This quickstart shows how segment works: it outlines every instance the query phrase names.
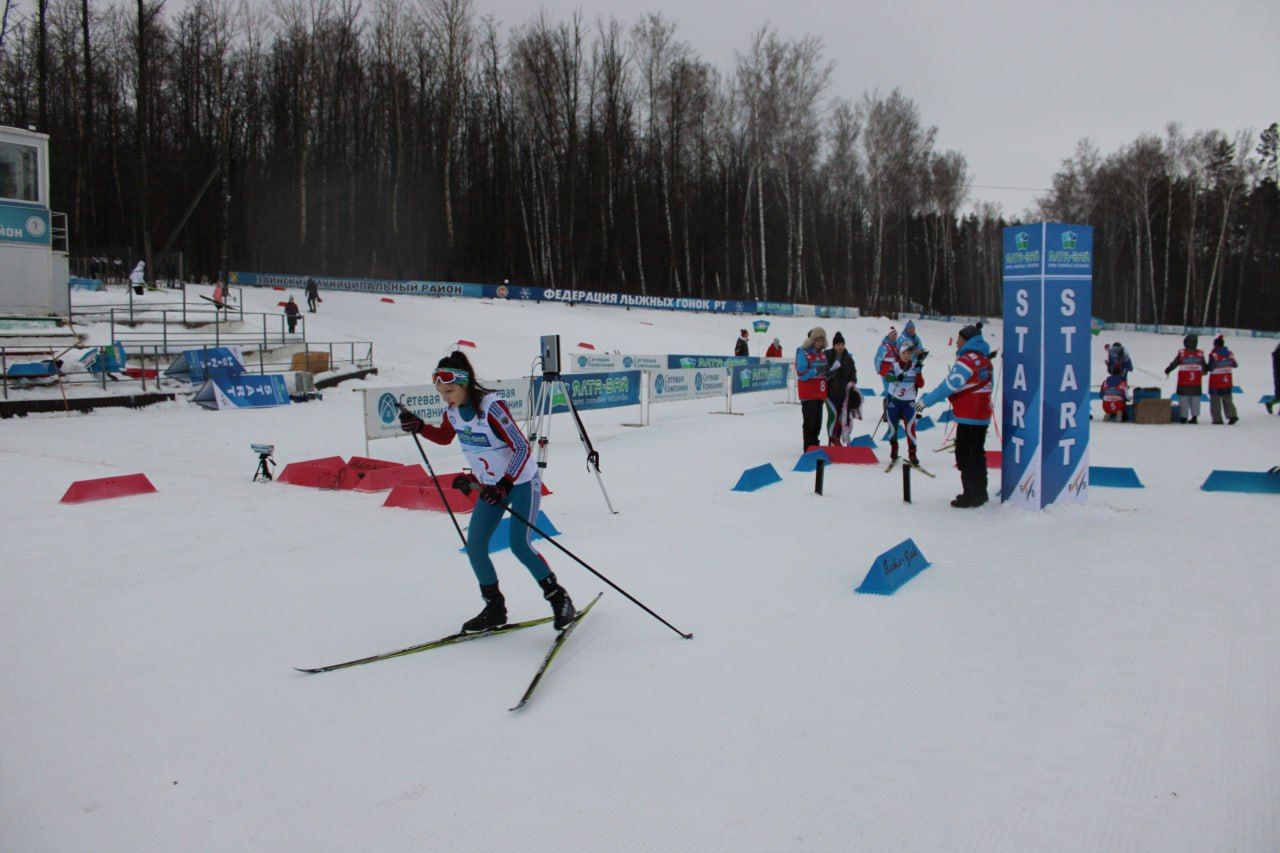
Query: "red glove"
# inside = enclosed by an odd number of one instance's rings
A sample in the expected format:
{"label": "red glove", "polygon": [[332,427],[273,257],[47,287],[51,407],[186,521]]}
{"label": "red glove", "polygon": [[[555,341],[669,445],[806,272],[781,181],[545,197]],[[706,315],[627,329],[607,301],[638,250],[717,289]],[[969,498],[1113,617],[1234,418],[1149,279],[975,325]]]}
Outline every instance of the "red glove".
{"label": "red glove", "polygon": [[477,478],[471,473],[461,473],[456,475],[451,484],[452,488],[461,492],[465,495],[469,494],[475,484],[479,484]]}
{"label": "red glove", "polygon": [[496,484],[484,486],[480,492],[479,499],[492,506],[504,504],[514,485],[513,481],[508,476],[503,476]]}

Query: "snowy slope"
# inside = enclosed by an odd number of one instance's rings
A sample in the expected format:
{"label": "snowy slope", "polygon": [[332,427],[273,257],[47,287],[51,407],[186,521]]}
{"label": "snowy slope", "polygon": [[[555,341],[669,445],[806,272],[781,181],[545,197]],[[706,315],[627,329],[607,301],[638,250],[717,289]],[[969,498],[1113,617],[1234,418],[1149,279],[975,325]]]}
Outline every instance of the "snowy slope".
{"label": "snowy slope", "polygon": [[[343,385],[312,405],[214,414],[183,403],[81,416],[36,416],[0,423],[0,505],[6,514],[0,644],[0,850],[886,850],[1277,849],[1280,845],[1280,578],[1274,570],[1276,498],[1199,491],[1211,468],[1259,470],[1280,463],[1279,422],[1254,401],[1269,390],[1271,341],[1231,341],[1241,360],[1241,423],[1233,427],[1094,424],[1093,464],[1135,466],[1146,490],[1092,490],[1089,505],[1031,514],[995,504],[967,513],[946,505],[959,488],[938,429],[921,434],[923,457],[938,479],[913,478],[914,505],[901,503],[900,477],[865,467],[828,470],[825,497],[813,496],[810,476],[790,473],[800,446],[799,412],[773,392],[736,398],[741,417],[710,415],[714,400],[654,406],[650,428],[625,428],[635,409],[585,414],[619,516],[609,516],[568,421],[555,422],[545,509],[568,547],[696,639],[685,642],[610,590],[574,635],[528,708],[508,714],[552,637],[537,629],[340,672],[306,677],[292,671],[448,634],[481,607],[472,576],[446,516],[381,508],[382,496],[254,484],[250,441],[275,442],[281,462],[364,451],[358,395]],[[368,386],[423,382],[450,340],[469,338],[482,377],[526,372],[541,333],[629,352],[727,352],[745,318],[546,305],[329,294],[309,328],[312,338],[373,340],[381,373]],[[934,564],[891,599],[852,594],[874,555],[910,535]],[[56,503],[71,480],[145,470],[159,494],[76,506]],[[546,603],[507,551],[495,558],[514,619],[542,615]],[[871,356],[887,320],[825,321],[829,333],[842,329],[867,386]],[[1139,368],[1158,373],[1179,345],[1173,337],[1122,334]],[[540,547],[580,605],[605,586],[545,543]],[[940,379],[954,327],[922,322],[930,387]],[[784,482],[749,495],[729,491],[743,468],[772,461]],[[772,331],[790,353],[814,319],[776,318]],[[378,458],[418,462],[412,441],[374,442]],[[458,449],[426,446],[436,471],[458,470]],[[250,310],[268,310],[280,294],[249,292]]]}

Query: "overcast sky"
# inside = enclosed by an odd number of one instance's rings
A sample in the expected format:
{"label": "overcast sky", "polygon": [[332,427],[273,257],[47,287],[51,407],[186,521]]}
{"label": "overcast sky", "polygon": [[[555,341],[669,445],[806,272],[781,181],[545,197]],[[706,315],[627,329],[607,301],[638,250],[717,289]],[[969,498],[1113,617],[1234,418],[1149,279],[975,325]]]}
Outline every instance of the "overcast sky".
{"label": "overcast sky", "polygon": [[[937,148],[959,150],[966,156],[973,185],[970,198],[999,202],[1006,214],[1019,214],[1030,205],[1081,137],[1091,137],[1108,154],[1147,131],[1163,135],[1166,122],[1179,121],[1185,129],[1259,130],[1280,118],[1280,0],[1153,0],[1138,2],[1084,0],[1000,2],[906,0],[863,2],[796,0],[545,0],[540,4],[517,0],[475,0],[477,15],[491,14],[508,27],[529,21],[541,7],[555,20],[566,20],[578,8],[588,21],[611,14],[630,24],[642,13],[657,12],[677,23],[677,35],[725,73],[733,67],[736,51],[746,50],[752,33],[767,21],[786,39],[815,33],[824,40],[826,56],[836,63],[828,95],[855,101],[868,89],[886,94],[896,86],[919,105],[924,123],[938,127]],[[1030,190],[991,189],[996,186],[1034,188]]]}

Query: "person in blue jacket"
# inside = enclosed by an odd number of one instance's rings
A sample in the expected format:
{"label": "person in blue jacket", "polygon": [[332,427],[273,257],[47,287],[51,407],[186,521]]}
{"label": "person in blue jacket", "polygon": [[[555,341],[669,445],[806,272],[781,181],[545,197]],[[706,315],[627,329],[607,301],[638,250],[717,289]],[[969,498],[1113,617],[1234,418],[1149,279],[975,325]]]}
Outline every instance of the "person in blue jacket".
{"label": "person in blue jacket", "polygon": [[1134,369],[1131,358],[1120,342],[1116,342],[1110,346],[1104,347],[1107,353],[1106,362],[1106,368],[1109,375],[1120,376],[1127,384],[1128,376]]}
{"label": "person in blue jacket", "polygon": [[917,360],[922,360],[919,355],[927,353],[918,334],[913,320],[908,320],[904,326],[903,331],[897,340],[897,345],[899,349],[903,348],[904,344],[910,346],[915,352]]}
{"label": "person in blue jacket", "polygon": [[982,336],[982,322],[965,327],[959,332],[957,358],[946,378],[934,389],[923,396],[916,404],[917,414],[944,399],[950,399],[957,425],[956,440],[956,461],[960,471],[963,491],[950,505],[959,508],[973,508],[986,504],[988,482],[985,453],[985,441],[992,414],[993,371],[990,348]]}

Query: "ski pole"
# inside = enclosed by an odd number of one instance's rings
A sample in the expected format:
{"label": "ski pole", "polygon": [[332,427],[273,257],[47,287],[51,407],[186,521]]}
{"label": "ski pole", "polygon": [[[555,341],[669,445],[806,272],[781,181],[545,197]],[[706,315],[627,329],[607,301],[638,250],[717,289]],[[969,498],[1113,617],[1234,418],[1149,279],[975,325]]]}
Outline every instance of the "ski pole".
{"label": "ski pole", "polygon": [[[685,639],[692,639],[694,634],[683,632],[668,622],[630,594],[568,549],[553,539],[533,523],[518,512],[507,503],[499,501],[500,505],[515,518],[568,556],[650,615]],[[463,493],[470,492],[471,487],[469,483]]]}
{"label": "ski pole", "polygon": [[[412,435],[419,452],[444,505],[456,529],[465,548],[467,544],[466,538],[462,531],[459,523],[449,504],[437,477],[434,471],[417,434],[413,433]],[[397,407],[402,411],[412,415],[413,413],[397,401]]]}

